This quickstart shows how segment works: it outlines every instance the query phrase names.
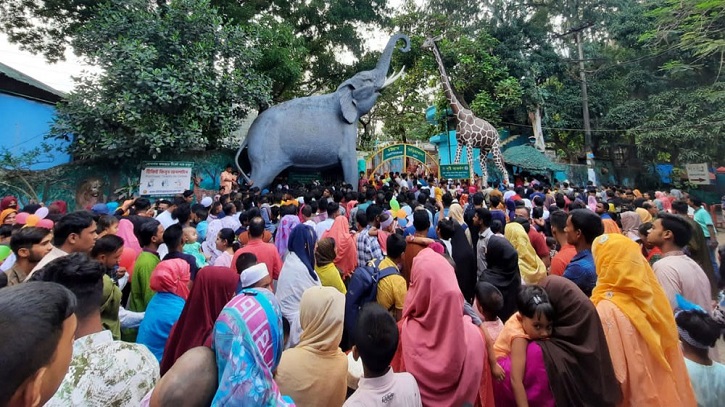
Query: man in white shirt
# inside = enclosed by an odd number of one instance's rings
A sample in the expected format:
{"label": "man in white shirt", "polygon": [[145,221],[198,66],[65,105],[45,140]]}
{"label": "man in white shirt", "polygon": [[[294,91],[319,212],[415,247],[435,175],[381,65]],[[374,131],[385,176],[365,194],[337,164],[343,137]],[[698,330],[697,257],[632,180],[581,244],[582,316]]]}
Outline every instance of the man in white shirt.
{"label": "man in white shirt", "polygon": [[316,234],[318,239],[327,231],[332,227],[335,218],[340,215],[340,207],[338,203],[333,201],[327,202],[327,218],[324,220],[316,224],[315,229]]}
{"label": "man in white shirt", "polygon": [[164,211],[161,214],[157,215],[155,219],[159,221],[164,228],[165,229],[174,224],[178,223],[178,219],[174,219],[173,212],[178,206],[187,203],[183,197],[176,197],[171,205]]}
{"label": "man in white shirt", "polygon": [[82,253],[74,253],[55,260],[42,270],[33,276],[33,280],[58,282],[74,293],[77,299],[76,315],[78,320],[73,347],[73,355],[68,372],[55,395],[48,402],[45,406],[69,406],[92,405],[104,406],[125,405],[139,405],[145,394],[149,392],[159,378],[159,366],[153,354],[143,345],[113,340],[111,332],[104,329],[101,320],[101,304],[104,270],[103,266]]}

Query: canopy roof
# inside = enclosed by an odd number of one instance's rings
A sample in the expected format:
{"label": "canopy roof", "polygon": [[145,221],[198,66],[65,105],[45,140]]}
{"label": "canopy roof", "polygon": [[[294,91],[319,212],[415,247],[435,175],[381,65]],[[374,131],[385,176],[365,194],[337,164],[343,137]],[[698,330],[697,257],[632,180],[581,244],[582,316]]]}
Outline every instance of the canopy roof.
{"label": "canopy roof", "polygon": [[518,146],[514,146],[506,149],[503,152],[504,159],[507,164],[523,168],[524,169],[538,171],[561,171],[565,170],[565,166],[553,162],[545,155],[534,147],[527,145],[522,145]]}

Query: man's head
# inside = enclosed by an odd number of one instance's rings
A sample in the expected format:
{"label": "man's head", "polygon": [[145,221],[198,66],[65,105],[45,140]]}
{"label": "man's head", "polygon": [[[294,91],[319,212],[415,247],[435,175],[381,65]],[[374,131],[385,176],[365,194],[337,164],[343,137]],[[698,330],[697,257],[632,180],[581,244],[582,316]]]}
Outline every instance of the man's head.
{"label": "man's head", "polygon": [[397,349],[399,338],[399,334],[395,320],[391,314],[374,301],[363,306],[359,314],[354,333],[354,340],[355,346],[353,352],[354,357],[360,357],[365,368],[371,376],[376,377],[386,373]]}
{"label": "man's head", "polygon": [[42,282],[20,284],[2,289],[0,296],[0,342],[2,346],[0,353],[0,406],[42,406],[51,398],[60,385],[68,369],[72,355],[72,349],[77,323],[75,314],[76,298],[70,291],[59,284]]}
{"label": "man's head", "polygon": [[588,209],[577,209],[570,212],[566,225],[565,231],[568,243],[575,246],[584,244],[591,245],[596,237],[601,236],[604,232],[604,228],[600,217]]}
{"label": "man's head", "polygon": [[164,199],[160,199],[162,200],[157,201],[156,206],[159,212],[162,212],[167,210],[172,206],[172,202],[168,200]]}
{"label": "man's head", "polygon": [[688,213],[688,208],[689,206],[687,201],[679,200],[677,201],[672,202],[672,209],[675,214],[686,216]]}
{"label": "man's head", "polygon": [[498,207],[501,203],[501,199],[499,196],[495,195],[490,195],[489,200],[490,200],[491,208],[494,209]]}
{"label": "man's head", "polygon": [[402,235],[395,233],[391,233],[388,237],[386,241],[387,249],[387,256],[394,260],[401,260],[406,248],[406,243],[405,239]]}
{"label": "man's head", "polygon": [[376,204],[372,204],[367,207],[366,212],[366,216],[369,225],[373,225],[377,227],[379,226],[379,216],[383,213],[383,209],[380,205]]}
{"label": "man's head", "polygon": [[181,225],[177,224],[173,224],[164,230],[162,237],[164,242],[168,248],[169,252],[176,252],[181,251],[183,244],[183,229]]}
{"label": "man's head", "polygon": [[185,201],[190,204],[193,202],[194,198],[194,194],[193,190],[185,190],[182,195],[183,195]]}
{"label": "man's head", "polygon": [[566,241],[566,234],[565,232],[568,218],[568,214],[563,211],[559,210],[550,213],[550,217],[549,218],[553,237],[557,239],[557,241]]}
{"label": "man's head", "polygon": [[451,219],[443,219],[438,222],[436,231],[439,237],[444,240],[450,240],[455,232],[455,221]]}
{"label": "man's head", "polygon": [[645,202],[642,206],[642,208],[648,211],[652,216],[656,216],[658,212],[658,208],[654,205],[648,202]]}
{"label": "man's head", "polygon": [[520,218],[527,220],[531,219],[530,218],[530,212],[528,208],[524,206],[520,206],[515,208],[515,217]]}
{"label": "man's head", "polygon": [[17,258],[25,260],[32,265],[37,264],[47,254],[52,250],[51,241],[52,236],[50,230],[38,227],[25,227],[13,233],[10,239],[10,247]]}
{"label": "man's head", "polygon": [[413,213],[413,224],[416,232],[421,232],[428,231],[431,225],[427,210],[421,209],[416,209]]}
{"label": "man's head", "polygon": [[149,217],[149,211],[151,208],[151,202],[146,198],[136,198],[133,204],[134,213],[139,216]]}
{"label": "man's head", "polygon": [[653,223],[652,227],[647,237],[650,244],[661,248],[668,244],[672,244],[677,248],[683,248],[688,244],[692,236],[693,231],[686,219],[679,215],[675,215],[666,213],[660,213],[657,218]]}
{"label": "man's head", "polygon": [[249,234],[250,238],[262,238],[265,228],[265,224],[264,219],[260,216],[256,216],[258,217],[253,217],[250,221],[248,229]]}
{"label": "man's head", "polygon": [[160,222],[154,219],[150,219],[140,224],[138,228],[137,235],[140,245],[154,250],[163,243],[163,237],[164,229]]}
{"label": "man's head", "polygon": [[484,200],[484,196],[483,193],[479,192],[476,192],[472,197],[472,201],[473,205],[478,207],[479,206],[483,205]]}
{"label": "man's head", "polygon": [[338,216],[339,216],[340,212],[340,206],[338,202],[332,201],[327,204],[327,214],[329,219],[333,219]]}
{"label": "man's head", "polygon": [[91,252],[91,258],[97,260],[107,268],[110,269],[118,265],[120,259],[123,252],[124,245],[124,241],[121,237],[114,235],[106,235],[96,240],[95,244]]}
{"label": "man's head", "polygon": [[78,211],[67,214],[62,217],[55,223],[53,231],[54,236],[53,241],[54,246],[65,250],[68,252],[80,252],[88,254],[94,246],[97,235],[96,223],[90,213],[86,211]]}
{"label": "man's head", "polygon": [[478,226],[483,229],[490,227],[491,222],[492,218],[491,214],[489,210],[484,208],[476,208],[474,215],[473,220],[474,225]]}
{"label": "man's head", "polygon": [[80,322],[96,315],[100,316],[104,269],[99,262],[91,259],[85,253],[74,253],[57,258],[38,271],[30,279],[34,281],[46,281],[60,284],[70,290],[75,296],[77,300],[76,316]]}
{"label": "man's head", "polygon": [[596,209],[595,212],[600,216],[605,213],[608,212],[608,204],[604,202],[600,201],[598,201],[596,205]]}
{"label": "man's head", "polygon": [[699,209],[703,204],[702,200],[696,197],[692,196],[689,197],[688,203],[691,207],[695,209]]}

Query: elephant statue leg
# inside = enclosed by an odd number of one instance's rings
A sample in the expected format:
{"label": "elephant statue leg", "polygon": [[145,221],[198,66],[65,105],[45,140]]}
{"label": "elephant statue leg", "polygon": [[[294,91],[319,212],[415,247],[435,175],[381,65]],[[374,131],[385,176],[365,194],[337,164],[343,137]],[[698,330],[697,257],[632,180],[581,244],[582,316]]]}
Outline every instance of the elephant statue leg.
{"label": "elephant statue leg", "polygon": [[354,191],[357,191],[358,187],[358,179],[359,175],[357,169],[357,157],[353,148],[352,153],[343,154],[339,157],[340,161],[343,171],[345,182],[351,185]]}
{"label": "elephant statue leg", "polygon": [[260,162],[260,165],[254,165],[252,169],[252,175],[254,182],[254,186],[257,186],[261,188],[264,188],[271,185],[275,177],[282,171],[286,168],[270,163],[265,164]]}

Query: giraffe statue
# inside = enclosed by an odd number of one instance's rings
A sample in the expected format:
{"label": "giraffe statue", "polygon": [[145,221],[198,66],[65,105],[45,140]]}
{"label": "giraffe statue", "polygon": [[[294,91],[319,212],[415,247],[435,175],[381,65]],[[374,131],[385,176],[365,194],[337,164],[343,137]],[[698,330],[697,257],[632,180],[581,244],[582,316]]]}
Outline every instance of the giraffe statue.
{"label": "giraffe statue", "polygon": [[505,167],[500,147],[499,133],[489,122],[475,116],[471,110],[466,108],[459,102],[454,93],[448,77],[436,42],[439,39],[427,38],[422,47],[432,51],[438,66],[445,95],[456,118],[456,135],[457,145],[455,159],[456,164],[460,162],[462,147],[466,145],[471,180],[473,180],[473,148],[476,147],[480,149],[479,161],[482,172],[482,183],[484,188],[488,186],[488,172],[486,162],[487,155],[491,151],[495,164],[502,174],[504,184],[508,184],[508,173]]}

